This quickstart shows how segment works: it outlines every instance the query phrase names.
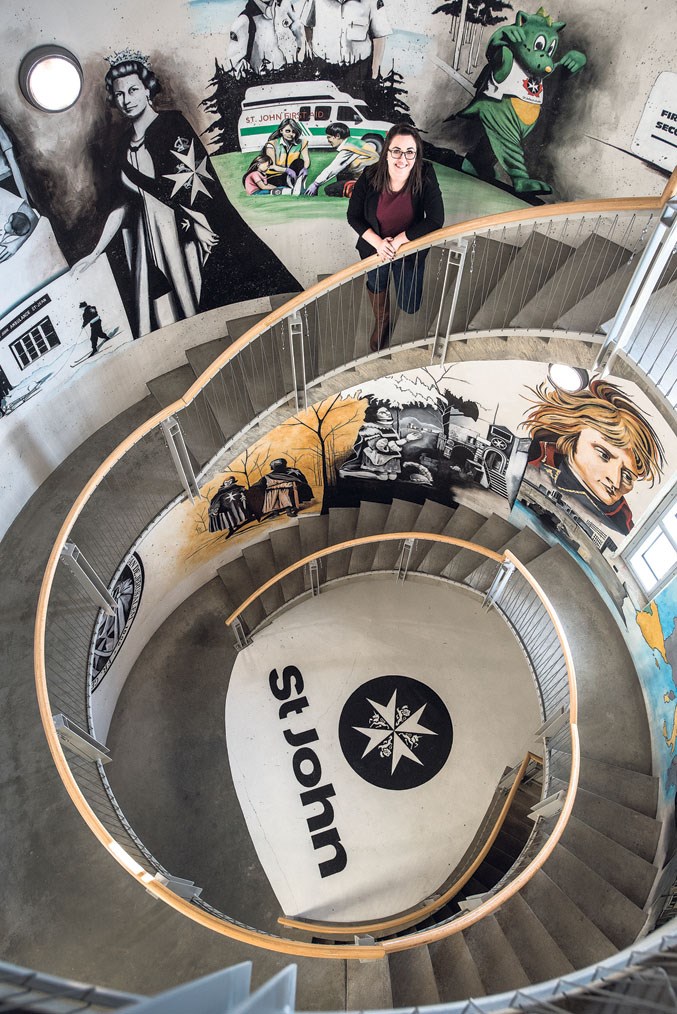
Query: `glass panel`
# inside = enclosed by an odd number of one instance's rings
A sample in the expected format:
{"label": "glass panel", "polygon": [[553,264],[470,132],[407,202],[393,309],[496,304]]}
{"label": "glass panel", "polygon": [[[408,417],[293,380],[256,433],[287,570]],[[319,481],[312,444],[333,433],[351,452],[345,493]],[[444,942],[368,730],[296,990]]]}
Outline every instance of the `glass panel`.
{"label": "glass panel", "polygon": [[664,531],[660,531],[657,538],[653,542],[650,547],[643,552],[643,558],[656,576],[657,580],[661,580],[677,562],[677,553]]}
{"label": "glass panel", "polygon": [[677,502],[661,520],[661,523],[676,546],[677,544]]}

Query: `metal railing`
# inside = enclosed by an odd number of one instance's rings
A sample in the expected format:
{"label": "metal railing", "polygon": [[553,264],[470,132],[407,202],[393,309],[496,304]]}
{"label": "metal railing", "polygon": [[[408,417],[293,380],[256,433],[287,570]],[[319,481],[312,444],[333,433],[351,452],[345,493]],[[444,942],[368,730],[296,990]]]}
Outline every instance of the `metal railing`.
{"label": "metal railing", "polygon": [[[68,513],[48,561],[40,593],[35,632],[35,670],[41,715],[54,761],[73,800],[92,830],[130,873],[176,908],[191,907],[163,884],[166,872],[131,832],[102,779],[88,786],[93,802],[86,801],[55,733],[53,714],[59,711],[95,739],[89,706],[88,662],[100,619],[101,594],[112,616],[117,606],[110,593],[131,548],[177,499],[200,497],[199,478],[222,451],[242,446],[274,416],[276,424],[313,401],[313,386],[369,354],[369,335],[373,324],[364,294],[364,274],[378,263],[375,256],[330,277],[274,311],[234,343],[196,381],[183,398],[159,412],[128,437],[98,468]],[[564,245],[600,247],[606,261],[615,244],[637,257],[652,221],[677,187],[677,174],[662,197],[555,205],[537,213],[532,209],[493,216],[445,229],[402,248],[402,254],[427,260],[421,305],[416,313],[399,312],[395,304],[389,343],[371,358],[375,375],[393,372],[392,354],[401,346],[430,346],[431,361],[443,362],[459,327],[459,314],[466,316],[465,336],[473,330],[469,307],[484,308],[502,278],[506,305],[520,313],[546,285],[546,261],[574,306],[582,293],[580,271],[566,273]],[[494,239],[501,245],[499,264],[519,232],[521,246],[555,243],[550,261],[523,257],[523,268],[508,275],[488,266]],[[541,700],[545,715],[556,703],[559,662],[551,660],[552,688],[544,681]],[[524,646],[532,668],[550,665],[547,646],[539,642]],[[82,589],[65,569],[74,562],[73,545],[84,569]],[[276,940],[270,946],[296,954],[294,943]],[[505,603],[505,616],[514,626],[516,619],[509,598]],[[95,604],[89,597],[93,577],[100,596]],[[591,253],[584,270],[589,273],[596,263]],[[214,916],[211,927],[225,932]]]}
{"label": "metal railing", "polygon": [[[248,597],[226,621],[235,627],[254,610],[255,603],[273,587],[291,579],[297,571],[344,556],[344,564],[334,568],[338,575],[349,573],[348,555],[375,544],[389,543],[411,548],[414,540],[436,544],[449,551],[475,554],[469,586],[474,591],[484,588],[486,603],[499,607],[509,593],[512,579],[524,584],[523,591],[508,600],[530,605],[523,613],[530,627],[534,622],[533,593],[542,608],[540,623],[553,629],[559,646],[561,688],[552,700],[543,692],[540,697],[543,720],[561,720],[559,747],[570,750],[572,774],[560,817],[549,825],[548,834],[540,839],[538,853],[530,850],[527,862],[520,862],[516,878],[507,878],[496,904],[502,904],[545,862],[563,831],[575,796],[578,766],[578,748],[576,730],[576,691],[570,654],[565,635],[545,595],[520,562],[509,553],[501,555],[479,546],[447,536],[420,532],[404,532],[370,536],[329,547],[293,563]],[[345,945],[331,945],[294,942],[245,926],[209,905],[190,882],[173,878],[135,835],[108,785],[103,766],[106,757],[91,760],[59,750],[60,772],[74,801],[96,835],[132,876],[139,880],[146,888],[212,928],[254,944],[291,953],[349,957]],[[412,912],[360,926],[363,933],[384,932],[420,921],[446,903],[463,885],[459,882],[431,903],[424,903]],[[360,957],[381,956],[389,950],[421,943],[419,931],[381,942],[373,947],[354,946]],[[444,928],[445,936],[477,921],[485,915],[483,906],[454,920],[447,920],[425,934]],[[404,547],[396,571],[399,579],[406,576]],[[509,624],[521,643],[520,620],[516,615]],[[74,632],[82,625],[82,617],[74,614]],[[494,908],[494,892],[487,898],[488,912]],[[531,660],[532,670],[538,686],[539,670]],[[345,925],[336,927],[338,936],[346,932]],[[309,581],[311,595],[315,589],[313,582]],[[62,694],[59,701],[68,702]]]}

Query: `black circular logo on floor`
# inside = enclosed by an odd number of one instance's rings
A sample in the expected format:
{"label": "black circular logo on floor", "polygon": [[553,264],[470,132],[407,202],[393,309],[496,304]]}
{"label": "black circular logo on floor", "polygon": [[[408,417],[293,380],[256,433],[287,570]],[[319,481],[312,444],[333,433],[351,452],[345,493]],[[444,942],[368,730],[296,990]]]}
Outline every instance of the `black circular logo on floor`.
{"label": "black circular logo on floor", "polygon": [[339,722],[339,739],[344,756],[355,772],[366,781],[380,788],[402,790],[420,786],[432,779],[443,767],[450,753],[453,739],[452,722],[447,708],[437,693],[420,681],[405,676],[385,675],[368,681],[353,692],[343,708]]}

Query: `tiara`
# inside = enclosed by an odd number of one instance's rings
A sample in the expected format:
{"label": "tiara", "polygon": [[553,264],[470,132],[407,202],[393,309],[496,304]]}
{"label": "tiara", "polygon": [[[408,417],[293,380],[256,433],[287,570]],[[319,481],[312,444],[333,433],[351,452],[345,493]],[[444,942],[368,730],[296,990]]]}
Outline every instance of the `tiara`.
{"label": "tiara", "polygon": [[140,52],[129,49],[117,52],[105,58],[112,68],[127,62],[135,62],[140,64],[150,71],[151,70],[149,58]]}

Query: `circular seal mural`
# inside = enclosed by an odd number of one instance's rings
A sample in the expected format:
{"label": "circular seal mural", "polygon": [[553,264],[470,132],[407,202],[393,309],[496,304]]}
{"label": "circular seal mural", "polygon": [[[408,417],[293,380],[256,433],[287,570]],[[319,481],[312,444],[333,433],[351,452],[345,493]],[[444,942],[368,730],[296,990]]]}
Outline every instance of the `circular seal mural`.
{"label": "circular seal mural", "polygon": [[343,754],[351,767],[364,780],[380,788],[402,790],[418,787],[431,780],[443,767],[450,753],[453,739],[453,726],[447,707],[436,692],[422,682],[406,676],[386,675],[368,681],[353,692],[344,705],[339,721],[339,738]]}
{"label": "circular seal mural", "polygon": [[111,592],[116,604],[115,612],[111,617],[102,611],[94,636],[90,657],[90,674],[92,691],[97,690],[122,645],[131,626],[138,609],[144,582],[144,572],[141,558],[134,552],[127,560]]}

